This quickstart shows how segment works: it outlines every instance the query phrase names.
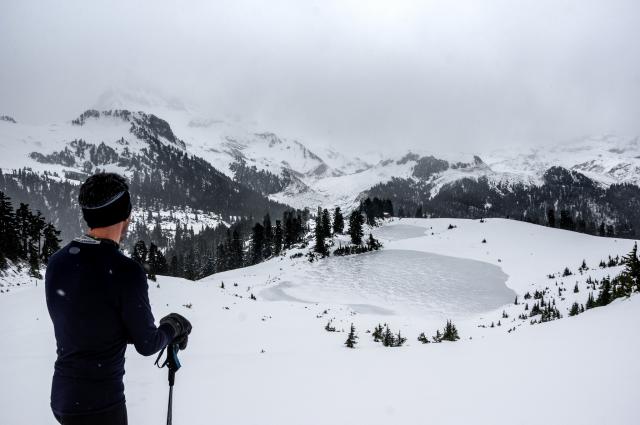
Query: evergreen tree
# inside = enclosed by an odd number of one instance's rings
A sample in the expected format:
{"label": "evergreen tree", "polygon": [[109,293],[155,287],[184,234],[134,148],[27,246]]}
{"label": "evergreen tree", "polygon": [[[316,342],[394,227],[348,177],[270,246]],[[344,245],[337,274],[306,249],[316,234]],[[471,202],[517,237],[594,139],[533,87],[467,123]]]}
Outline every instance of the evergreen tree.
{"label": "evergreen tree", "polygon": [[442,335],[439,330],[437,330],[436,335],[433,336],[432,339],[434,343],[440,343],[442,340]]}
{"label": "evergreen tree", "polygon": [[374,331],[372,334],[374,341],[375,342],[379,342],[382,340],[383,336],[383,329],[381,325],[379,323],[374,330]]}
{"label": "evergreen tree", "polygon": [[596,306],[605,306],[609,304],[612,300],[611,288],[611,284],[610,279],[604,278],[601,285],[601,290],[596,301]]}
{"label": "evergreen tree", "polygon": [[353,323],[351,325],[350,332],[349,332],[347,340],[345,341],[345,345],[349,348],[354,348],[357,343],[358,336],[356,335],[355,331],[355,327]]}
{"label": "evergreen tree", "polygon": [[17,250],[17,257],[25,260],[29,258],[30,223],[32,215],[27,204],[21,202],[15,213],[15,219],[17,234],[18,249]]}
{"label": "evergreen tree", "polygon": [[271,219],[269,214],[266,214],[263,219],[264,235],[264,247],[263,258],[265,259],[271,257],[273,252],[274,238],[274,230],[271,223]]}
{"label": "evergreen tree", "polygon": [[579,314],[580,312],[580,307],[578,303],[576,302],[574,302],[571,307],[569,312],[569,316],[574,316]]}
{"label": "evergreen tree", "polygon": [[51,255],[60,249],[60,245],[58,244],[62,241],[57,237],[60,235],[60,231],[55,228],[50,222],[43,228],[43,242],[41,252],[41,256],[42,260],[46,265]]}
{"label": "evergreen tree", "polygon": [[166,275],[168,272],[168,265],[166,259],[166,258],[162,252],[158,249],[156,256],[156,270],[157,274]]}
{"label": "evergreen tree", "polygon": [[344,230],[344,218],[341,212],[341,211],[340,207],[336,207],[334,212],[333,229],[333,233],[336,234],[342,234]]}
{"label": "evergreen tree", "polygon": [[324,209],[322,212],[322,216],[321,221],[322,225],[323,235],[326,238],[330,238],[332,235],[332,227],[330,214],[328,210]]}
{"label": "evergreen tree", "polygon": [[178,262],[178,258],[177,255],[172,255],[171,260],[169,266],[169,275],[175,277],[180,276],[180,266]]}
{"label": "evergreen tree", "polygon": [[315,246],[314,250],[323,257],[327,255],[328,253],[327,247],[326,247],[324,238],[325,232],[322,221],[322,216],[318,215],[315,221],[315,229],[314,233],[315,237]]}
{"label": "evergreen tree", "polygon": [[417,339],[420,342],[424,344],[430,343],[429,339],[426,336],[424,332],[422,332]]}
{"label": "evergreen tree", "polygon": [[154,243],[150,243],[150,244],[147,256],[147,263],[148,267],[147,270],[148,278],[153,281],[156,281],[156,274],[158,271],[158,247]]}
{"label": "evergreen tree", "polygon": [[0,191],[0,236],[0,252],[8,259],[14,261],[18,259],[18,238],[17,225],[14,210],[9,197]]}
{"label": "evergreen tree", "polygon": [[234,269],[242,267],[244,259],[243,246],[242,240],[237,230],[234,230],[232,234],[232,239],[231,239],[229,256],[230,256],[230,265],[229,269]]}
{"label": "evergreen tree", "polygon": [[640,291],[640,260],[637,253],[637,241],[633,247],[630,253],[622,258],[621,262],[624,266],[624,269],[622,275],[631,285],[635,285],[636,291]]}
{"label": "evergreen tree", "polygon": [[274,249],[275,255],[280,255],[281,251],[282,251],[283,237],[283,232],[281,222],[280,220],[277,220],[276,223],[274,235]]}
{"label": "evergreen tree", "polygon": [[383,346],[387,347],[391,347],[395,346],[396,342],[395,336],[392,333],[388,325],[385,325],[385,329],[383,334],[382,337],[382,342]]}
{"label": "evergreen tree", "polygon": [[147,256],[148,252],[146,244],[143,240],[138,240],[134,246],[133,252],[131,258],[137,262],[145,268],[147,261]]}
{"label": "evergreen tree", "polygon": [[184,257],[183,264],[183,277],[189,280],[195,280],[197,276],[196,273],[196,266],[195,262],[194,251],[192,247]]}
{"label": "evergreen tree", "polygon": [[349,227],[349,234],[351,238],[351,242],[355,245],[362,245],[363,229],[364,219],[360,211],[355,210],[350,214]]}
{"label": "evergreen tree", "polygon": [[450,341],[455,341],[459,339],[458,331],[457,330],[454,324],[449,320],[447,322],[441,339],[443,340]]}
{"label": "evergreen tree", "polygon": [[252,228],[251,243],[251,264],[256,264],[262,261],[264,252],[265,240],[265,232],[264,227],[260,223],[256,223]]}
{"label": "evergreen tree", "polygon": [[555,214],[555,210],[552,208],[550,208],[547,212],[547,220],[549,227],[555,227],[556,225]]}

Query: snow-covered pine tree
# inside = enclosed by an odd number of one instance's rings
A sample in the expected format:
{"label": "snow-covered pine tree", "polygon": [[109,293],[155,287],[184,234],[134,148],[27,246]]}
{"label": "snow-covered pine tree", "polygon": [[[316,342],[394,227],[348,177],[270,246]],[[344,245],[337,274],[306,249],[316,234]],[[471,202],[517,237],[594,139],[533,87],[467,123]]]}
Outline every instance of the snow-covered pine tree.
{"label": "snow-covered pine tree", "polygon": [[622,258],[621,262],[624,266],[624,270],[621,276],[625,277],[630,284],[635,285],[635,290],[640,292],[640,260],[637,253],[637,241],[633,247],[630,253]]}
{"label": "snow-covered pine tree", "polygon": [[442,340],[442,335],[438,329],[436,333],[437,334],[433,336],[432,339],[434,343],[440,343]]}
{"label": "snow-covered pine tree", "polygon": [[346,347],[350,348],[354,348],[357,343],[358,336],[356,334],[355,327],[353,323],[352,322],[350,329],[347,340],[345,342]]}
{"label": "snow-covered pine tree", "polygon": [[385,329],[383,334],[382,337],[382,342],[383,346],[387,347],[391,347],[395,346],[396,342],[395,336],[392,333],[388,325],[385,325]]}
{"label": "snow-covered pine tree", "polygon": [[448,320],[445,326],[444,332],[443,332],[442,336],[442,340],[451,341],[455,341],[459,339],[459,337],[457,329],[453,323],[451,322],[453,321]]}
{"label": "snow-covered pine tree", "polygon": [[569,316],[574,316],[579,314],[580,312],[580,307],[578,303],[576,302],[574,302],[571,307],[569,311]]}
{"label": "snow-covered pine tree", "polygon": [[372,336],[375,342],[379,342],[382,340],[383,336],[383,329],[381,325],[379,323],[374,330],[374,331],[372,334]]}

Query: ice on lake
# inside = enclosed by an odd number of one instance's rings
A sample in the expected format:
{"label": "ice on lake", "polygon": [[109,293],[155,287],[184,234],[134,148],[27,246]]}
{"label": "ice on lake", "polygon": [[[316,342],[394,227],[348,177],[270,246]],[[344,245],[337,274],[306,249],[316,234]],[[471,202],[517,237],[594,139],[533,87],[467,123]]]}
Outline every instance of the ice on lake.
{"label": "ice on lake", "polygon": [[347,304],[360,313],[413,314],[429,317],[461,317],[493,310],[514,300],[516,294],[505,285],[508,276],[497,266],[483,262],[417,251],[388,249],[364,254],[341,257],[330,257],[304,267],[296,273],[287,276],[287,280],[262,291],[262,298],[269,300]]}

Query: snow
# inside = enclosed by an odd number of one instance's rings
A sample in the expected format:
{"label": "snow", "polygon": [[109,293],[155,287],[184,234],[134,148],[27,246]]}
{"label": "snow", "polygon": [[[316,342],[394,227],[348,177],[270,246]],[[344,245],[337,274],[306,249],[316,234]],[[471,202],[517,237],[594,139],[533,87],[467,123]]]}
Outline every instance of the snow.
{"label": "snow", "polygon": [[[640,296],[636,295],[579,315],[533,326],[510,314],[522,306],[490,304],[471,309],[466,299],[422,295],[420,289],[431,271],[448,263],[461,268],[444,274],[438,288],[444,288],[453,275],[461,279],[450,285],[471,285],[478,280],[470,264],[481,262],[478,270],[493,270],[502,278],[486,280],[486,289],[507,288],[518,295],[562,281],[572,287],[576,280],[582,287],[586,278],[618,273],[620,268],[587,270],[583,275],[576,272],[584,257],[592,268],[600,259],[629,252],[633,241],[601,238],[507,220],[466,220],[396,219],[373,231],[386,245],[379,254],[331,258],[311,263],[304,258],[279,257],[258,265],[218,274],[194,283],[175,278],[159,277],[158,286],[150,281],[150,296],[156,317],[175,311],[189,317],[195,327],[187,350],[181,353],[183,368],[178,372],[174,394],[174,424],[351,424],[355,423],[442,424],[559,424],[639,424],[640,407],[636,402],[640,370]],[[14,424],[55,423],[47,406],[55,352],[52,328],[47,314],[42,284],[0,294],[0,339],[3,343],[0,396],[0,422]],[[127,353],[126,387],[130,422],[138,424],[164,423],[167,398],[166,371],[155,369],[152,357],[141,357],[131,347]],[[414,339],[423,330],[429,337],[445,324],[439,316],[421,308],[428,299],[444,308],[459,307],[463,314],[456,321],[462,339],[457,343],[421,344]],[[383,348],[364,331],[382,322],[409,338],[405,347]],[[345,331],[353,321],[360,338],[356,350],[344,349]],[[361,279],[358,291],[352,291],[352,278],[365,275],[357,267],[375,268],[368,285]],[[503,327],[483,328],[477,325],[498,319],[503,309],[511,312]],[[549,279],[546,274],[559,272],[568,265],[576,273],[568,278]],[[587,290],[567,291],[567,302],[586,299]],[[264,297],[276,287],[292,298]],[[331,318],[338,332],[330,333],[322,329]],[[516,332],[507,332],[507,326],[517,327]],[[254,293],[258,301],[248,299]]]}

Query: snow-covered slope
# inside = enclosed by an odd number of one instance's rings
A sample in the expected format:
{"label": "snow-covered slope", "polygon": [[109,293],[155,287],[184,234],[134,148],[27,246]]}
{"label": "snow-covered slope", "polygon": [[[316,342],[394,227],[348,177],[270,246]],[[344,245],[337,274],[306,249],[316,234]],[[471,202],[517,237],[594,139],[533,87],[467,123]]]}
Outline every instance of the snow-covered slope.
{"label": "snow-covered slope", "polygon": [[[183,368],[178,372],[174,396],[174,423],[196,424],[224,423],[243,424],[380,424],[387,423],[410,424],[538,424],[542,418],[548,424],[637,424],[640,414],[635,398],[640,374],[640,295],[572,317],[532,326],[512,315],[513,303],[483,311],[470,310],[464,298],[448,299],[445,285],[438,298],[428,290],[446,283],[447,275],[437,276],[411,268],[412,276],[401,275],[405,265],[386,255],[404,251],[433,254],[431,262],[448,261],[454,256],[464,264],[479,262],[490,269],[499,267],[505,275],[481,275],[486,284],[509,289],[519,295],[563,281],[564,287],[578,282],[581,292],[566,291],[567,300],[555,299],[564,314],[567,302],[586,299],[585,279],[620,270],[592,268],[600,259],[628,252],[633,241],[600,238],[496,218],[483,223],[469,220],[396,220],[375,231],[384,242],[380,264],[390,272],[365,279],[357,292],[351,291],[352,275],[367,276],[367,269],[358,269],[353,257],[333,257],[310,264],[306,259],[282,257],[248,268],[218,274],[195,283],[164,276],[150,286],[150,297],[157,317],[175,310],[189,317],[195,326],[187,351],[181,353]],[[0,409],[3,424],[55,423],[48,408],[50,378],[55,357],[53,331],[47,315],[42,285],[0,294],[0,339],[12,342],[2,347],[0,377],[7,385],[0,386]],[[154,368],[152,358],[143,358],[132,349],[127,352],[126,388],[130,422],[144,425],[164,422],[167,394],[166,371]],[[431,302],[444,306],[457,304],[460,308],[455,320],[462,338],[458,343],[421,344],[415,340],[419,331],[431,335],[444,324],[441,313],[421,308]],[[365,331],[385,322],[409,338],[404,348],[384,348]],[[553,280],[546,276],[568,266],[575,272],[584,258],[590,267],[587,272]],[[346,329],[354,322],[360,339],[356,350],[345,349]],[[449,286],[473,285],[479,277],[460,268],[461,280],[449,280]],[[477,327],[497,320],[504,309],[509,315],[499,327]],[[333,269],[326,278],[329,291],[321,287],[320,272]],[[331,318],[338,332],[325,332],[324,325]]]}

